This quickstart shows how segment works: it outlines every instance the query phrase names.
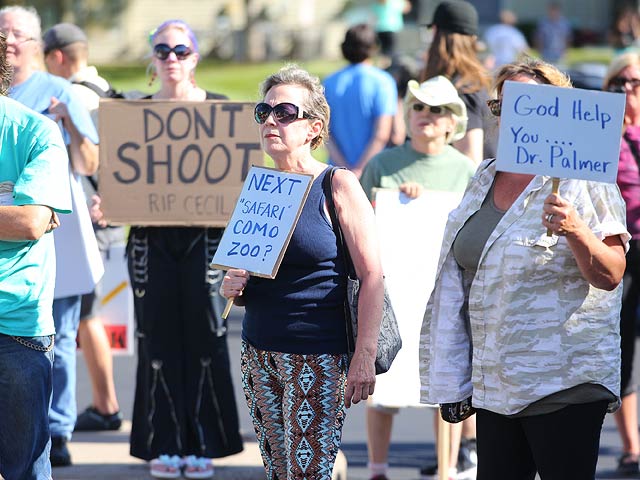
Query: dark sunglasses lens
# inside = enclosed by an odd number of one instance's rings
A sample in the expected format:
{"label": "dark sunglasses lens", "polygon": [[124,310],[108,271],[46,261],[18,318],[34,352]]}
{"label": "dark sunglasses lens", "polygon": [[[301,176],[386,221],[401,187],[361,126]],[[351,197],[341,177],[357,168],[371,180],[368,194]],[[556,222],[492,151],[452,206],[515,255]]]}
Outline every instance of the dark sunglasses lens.
{"label": "dark sunglasses lens", "polygon": [[276,119],[281,123],[286,124],[293,122],[297,118],[298,114],[298,109],[295,105],[288,103],[283,103],[276,105],[273,109],[274,115]]}
{"label": "dark sunglasses lens", "polygon": [[432,114],[439,115],[443,113],[444,112],[444,108],[439,106],[430,106],[430,108],[429,109]]}
{"label": "dark sunglasses lens", "polygon": [[419,103],[415,103],[412,105],[412,109],[417,112],[421,112],[424,110],[425,106],[424,104]]}
{"label": "dark sunglasses lens", "polygon": [[271,106],[265,103],[260,103],[256,105],[254,112],[254,117],[257,123],[261,124],[265,123],[272,110]]}
{"label": "dark sunglasses lens", "polygon": [[190,48],[185,45],[181,44],[180,45],[176,45],[173,49],[174,53],[175,53],[177,58],[180,59],[184,59],[189,56],[191,52]]}
{"label": "dark sunglasses lens", "polygon": [[169,55],[171,51],[171,49],[168,45],[164,44],[157,44],[154,48],[154,53],[157,58],[161,60],[165,60]]}

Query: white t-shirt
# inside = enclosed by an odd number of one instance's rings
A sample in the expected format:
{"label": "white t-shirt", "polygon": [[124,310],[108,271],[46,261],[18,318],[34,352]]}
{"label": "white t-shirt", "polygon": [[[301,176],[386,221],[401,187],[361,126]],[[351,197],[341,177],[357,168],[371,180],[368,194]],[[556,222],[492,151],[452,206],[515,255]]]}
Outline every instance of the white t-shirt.
{"label": "white t-shirt", "polygon": [[517,59],[518,55],[522,52],[528,49],[528,44],[523,34],[518,29],[513,26],[505,24],[497,24],[488,28],[484,35],[485,41],[489,49],[495,58],[495,66],[498,67],[505,64],[510,63]]}

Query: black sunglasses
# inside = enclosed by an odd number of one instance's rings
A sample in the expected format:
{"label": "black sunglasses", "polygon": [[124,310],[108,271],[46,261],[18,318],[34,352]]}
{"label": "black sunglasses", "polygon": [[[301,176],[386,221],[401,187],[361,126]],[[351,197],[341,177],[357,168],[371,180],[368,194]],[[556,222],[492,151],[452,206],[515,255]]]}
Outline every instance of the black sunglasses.
{"label": "black sunglasses", "polygon": [[633,91],[640,86],[640,79],[635,78],[615,77],[609,81],[609,84],[607,90],[611,92],[615,92],[620,93],[624,92],[628,85]]}
{"label": "black sunglasses", "polygon": [[171,52],[175,53],[177,60],[183,60],[190,56],[193,52],[187,45],[181,44],[171,47],[167,44],[161,43],[154,46],[153,51],[155,57],[164,62],[169,56]]}
{"label": "black sunglasses", "polygon": [[501,114],[501,100],[499,99],[491,99],[486,102],[489,109],[492,115],[499,117]]}
{"label": "black sunglasses", "polygon": [[254,112],[255,121],[259,124],[264,124],[267,120],[269,116],[273,112],[274,117],[277,122],[285,125],[289,124],[298,119],[305,118],[313,118],[306,112],[305,112],[299,107],[291,103],[285,102],[272,106],[266,103],[260,103],[256,105]]}
{"label": "black sunglasses", "polygon": [[435,115],[440,115],[444,114],[449,110],[445,107],[439,106],[432,106],[421,103],[414,103],[411,107],[414,111],[418,112],[422,112],[426,108],[428,108],[429,112]]}

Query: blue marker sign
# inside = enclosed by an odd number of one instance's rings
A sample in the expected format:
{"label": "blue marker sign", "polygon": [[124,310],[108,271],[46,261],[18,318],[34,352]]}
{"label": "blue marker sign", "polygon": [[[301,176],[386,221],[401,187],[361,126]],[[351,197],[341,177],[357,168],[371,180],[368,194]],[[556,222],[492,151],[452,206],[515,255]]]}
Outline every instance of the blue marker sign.
{"label": "blue marker sign", "polygon": [[508,81],[504,84],[497,156],[497,170],[510,172],[545,175],[550,177],[580,179],[612,183],[616,182],[620,143],[626,96],[622,94]]}
{"label": "blue marker sign", "polygon": [[265,167],[253,166],[249,171],[234,210],[212,261],[214,267],[223,269],[236,268],[246,269],[252,275],[274,279],[311,187],[314,175],[287,172]]}

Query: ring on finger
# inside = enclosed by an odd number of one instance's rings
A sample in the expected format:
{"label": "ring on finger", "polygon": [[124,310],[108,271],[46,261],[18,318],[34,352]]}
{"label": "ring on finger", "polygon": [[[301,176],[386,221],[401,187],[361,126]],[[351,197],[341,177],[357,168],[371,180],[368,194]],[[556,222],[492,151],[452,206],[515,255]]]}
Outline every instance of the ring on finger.
{"label": "ring on finger", "polygon": [[546,216],[546,219],[549,224],[550,223],[553,221],[554,214],[551,213]]}

